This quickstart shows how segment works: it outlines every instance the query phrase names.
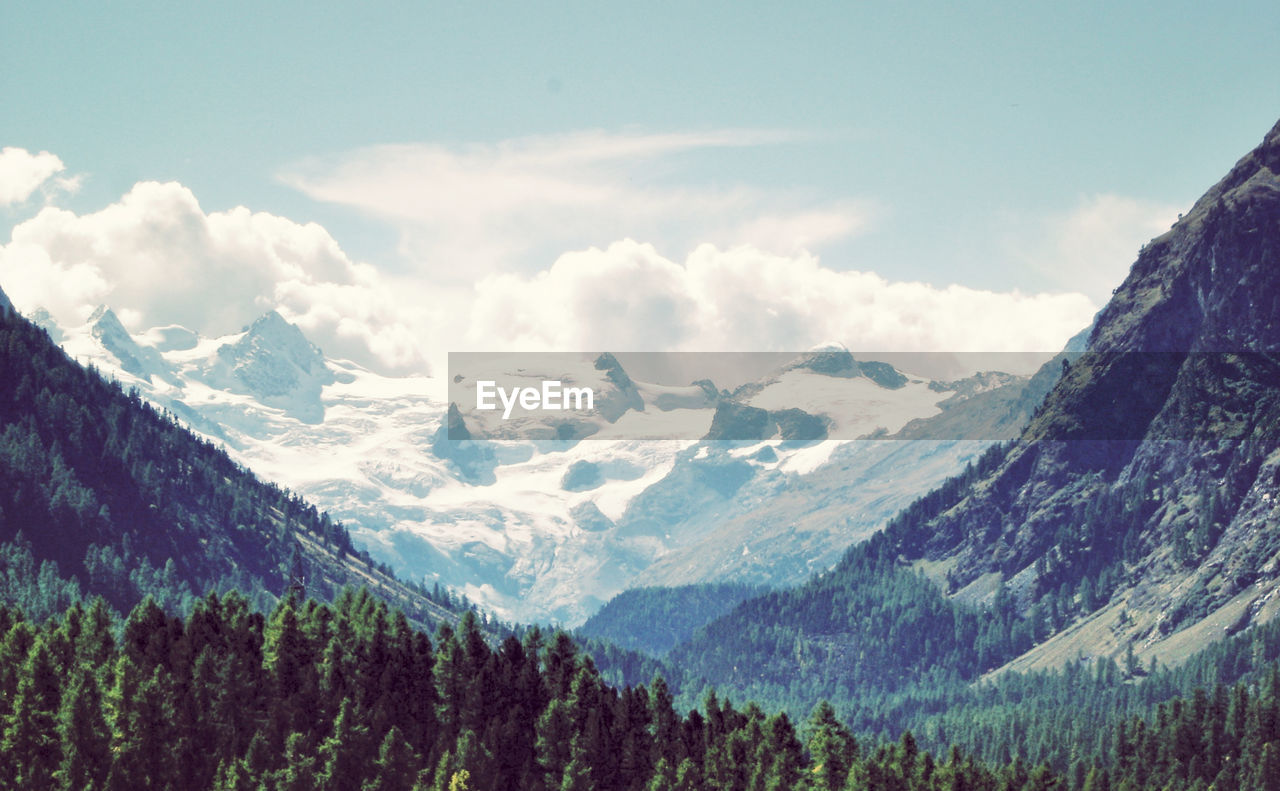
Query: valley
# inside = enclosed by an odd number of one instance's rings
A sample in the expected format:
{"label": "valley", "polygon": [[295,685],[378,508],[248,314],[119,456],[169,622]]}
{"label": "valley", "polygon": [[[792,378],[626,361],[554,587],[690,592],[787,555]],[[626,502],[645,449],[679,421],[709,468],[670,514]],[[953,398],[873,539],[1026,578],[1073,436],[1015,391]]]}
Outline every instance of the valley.
{"label": "valley", "polygon": [[[363,547],[406,579],[452,588],[507,620],[579,623],[615,594],[641,581],[669,586],[712,581],[790,586],[832,565],[848,544],[865,538],[917,495],[955,473],[993,441],[1017,435],[1049,381],[989,372],[950,382],[907,377],[884,363],[862,369],[847,350],[814,351],[730,395],[697,384],[682,388],[633,382],[617,360],[578,363],[567,380],[593,384],[601,404],[578,423],[588,438],[577,441],[531,439],[528,425],[495,412],[457,412],[467,433],[495,432],[500,441],[451,440],[444,391],[437,378],[380,376],[348,361],[332,361],[278,314],[268,314],[237,335],[206,340],[175,326],[130,335],[111,311],[103,307],[81,328],[42,324],[75,358],[102,371],[220,445],[260,476],[283,484],[340,520]],[[746,410],[777,410],[788,409],[831,423],[832,440],[760,436],[739,417]],[[661,435],[675,424],[691,427],[693,439],[630,439]],[[599,427],[622,433],[622,439],[594,439]]]}

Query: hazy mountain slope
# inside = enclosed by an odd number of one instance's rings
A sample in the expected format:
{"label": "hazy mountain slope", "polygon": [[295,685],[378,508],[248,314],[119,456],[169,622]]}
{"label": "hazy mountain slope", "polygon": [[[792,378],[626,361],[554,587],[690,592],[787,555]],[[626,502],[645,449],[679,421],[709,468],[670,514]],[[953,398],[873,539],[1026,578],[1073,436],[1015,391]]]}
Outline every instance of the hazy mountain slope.
{"label": "hazy mountain slope", "polygon": [[675,587],[655,587],[633,588],[618,594],[587,620],[576,632],[582,636],[608,641],[622,648],[659,656],[691,637],[697,628],[727,612],[744,600],[761,594],[764,590],[758,586],[729,583],[708,583]]}
{"label": "hazy mountain slope", "polygon": [[9,315],[14,310],[11,302],[5,293],[0,289],[0,317]]}
{"label": "hazy mountain slope", "polygon": [[[753,464],[760,468],[751,484],[730,497],[691,506],[667,489],[665,479],[637,498],[636,505],[663,498],[664,507],[637,508],[618,523],[633,529],[663,529],[681,537],[679,544],[645,571],[646,584],[678,585],[697,580],[732,580],[784,586],[800,584],[811,574],[834,566],[851,543],[862,541],[919,496],[974,460],[996,441],[1016,437],[1056,378],[1053,370],[1029,380],[986,373],[947,386],[963,393],[966,387],[975,387],[975,392],[942,400],[939,414],[906,422],[896,436],[913,439],[862,440],[799,445],[779,464],[767,463],[782,442],[737,447],[712,444],[703,453],[706,463],[719,458],[726,464]],[[679,479],[685,457],[680,456],[667,479]],[[975,439],[939,439],[935,437],[971,437]]]}

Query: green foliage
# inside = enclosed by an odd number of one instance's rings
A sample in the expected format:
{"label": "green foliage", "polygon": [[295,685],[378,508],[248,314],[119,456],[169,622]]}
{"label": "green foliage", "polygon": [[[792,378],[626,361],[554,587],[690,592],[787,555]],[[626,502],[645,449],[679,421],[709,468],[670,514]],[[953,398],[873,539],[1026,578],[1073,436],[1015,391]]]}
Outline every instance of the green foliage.
{"label": "green foliage", "polygon": [[29,542],[19,533],[13,542],[0,544],[0,603],[20,609],[26,616],[35,621],[42,621],[64,610],[71,604],[81,599],[81,590],[77,581],[62,579],[56,562],[47,560],[37,564]]}
{"label": "green foliage", "polygon": [[1051,787],[1058,775],[1031,772],[1024,783],[1009,785],[1008,772],[955,758],[958,769],[935,771],[932,757],[908,736],[899,744],[864,755],[830,706],[819,706],[801,734],[785,713],[768,714],[753,704],[740,708],[712,693],[702,713],[677,714],[664,681],[619,690],[606,684],[591,660],[562,632],[545,641],[536,629],[491,648],[472,616],[430,640],[367,591],[344,591],[331,606],[288,597],[265,619],[238,593],[199,598],[184,619],[168,614],[151,598],[137,605],[122,623],[112,623],[104,601],[75,605],[37,625],[0,606],[0,674],[5,773],[0,789],[227,789],[405,791],[412,789],[724,789],[833,789],[867,778],[881,778],[904,791],[951,791],[957,771],[970,789]]}
{"label": "green foliage", "polygon": [[653,587],[630,589],[618,594],[581,626],[577,632],[579,636],[608,642],[623,649],[659,656],[691,638],[698,628],[727,613],[743,601],[766,592],[762,586],[734,583],[715,583],[672,587]]}

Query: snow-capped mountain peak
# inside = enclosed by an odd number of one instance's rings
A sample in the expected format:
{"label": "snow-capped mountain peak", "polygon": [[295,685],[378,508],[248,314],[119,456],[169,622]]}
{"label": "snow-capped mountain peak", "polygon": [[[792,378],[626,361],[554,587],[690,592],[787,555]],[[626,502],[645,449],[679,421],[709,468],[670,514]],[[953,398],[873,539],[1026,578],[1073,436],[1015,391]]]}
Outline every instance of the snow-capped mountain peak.
{"label": "snow-capped mountain peak", "polygon": [[90,334],[102,347],[116,358],[121,369],[149,383],[154,378],[172,382],[173,373],[169,365],[155,349],[141,346],[134,339],[111,309],[101,304],[89,317],[88,324]]}
{"label": "snow-capped mountain peak", "polygon": [[273,310],[258,319],[236,340],[222,344],[200,372],[201,378],[212,387],[251,395],[263,404],[279,408],[305,422],[318,423],[325,418],[320,389],[336,381],[335,374],[329,367],[320,349],[306,339],[301,330]]}
{"label": "snow-capped mountain peak", "polygon": [[[299,329],[272,311],[237,334],[208,339],[173,324],[133,335],[105,308],[83,326],[62,328],[44,318],[71,355],[93,364],[219,442],[259,475],[294,489],[344,522],[371,552],[408,578],[448,584],[508,619],[578,622],[619,591],[633,585],[737,579],[776,584],[791,583],[835,561],[848,542],[868,533],[916,494],[955,472],[986,443],[812,442],[806,426],[838,425],[821,411],[881,411],[842,427],[846,438],[938,414],[972,420],[944,403],[962,390],[915,378],[894,389],[899,373],[889,365],[853,360],[846,348],[819,348],[780,370],[786,381],[759,381],[752,396],[727,393],[705,379],[688,385],[654,384],[632,376],[618,355],[581,356],[562,368],[530,366],[524,357],[496,370],[513,385],[545,374],[598,388],[596,411],[581,417],[569,441],[523,435],[500,441],[477,441],[489,426],[463,404],[440,399],[444,383],[426,377],[383,377],[348,361],[327,360]],[[778,426],[748,444],[707,440],[716,413],[735,404],[768,413]],[[1013,431],[1003,405],[981,396],[964,401],[993,405],[978,415]],[[1021,387],[1013,378],[993,395]],[[630,438],[582,442],[584,436]],[[1001,383],[993,380],[971,388],[976,392]],[[812,404],[797,398],[810,391]]]}

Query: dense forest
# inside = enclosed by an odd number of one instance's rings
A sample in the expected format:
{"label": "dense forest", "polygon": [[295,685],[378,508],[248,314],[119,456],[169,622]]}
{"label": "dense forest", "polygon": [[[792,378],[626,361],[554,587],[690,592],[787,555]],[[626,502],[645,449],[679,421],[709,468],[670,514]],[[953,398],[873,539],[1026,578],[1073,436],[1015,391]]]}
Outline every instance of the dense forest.
{"label": "dense forest", "polygon": [[671,587],[647,587],[628,589],[613,598],[587,620],[577,631],[580,636],[609,642],[624,649],[660,656],[693,637],[698,628],[728,612],[743,601],[766,593],[768,589],[762,586],[742,583],[706,583]]}
{"label": "dense forest", "polygon": [[1214,686],[1161,704],[1150,716],[1125,718],[1096,735],[1103,748],[1078,755],[1067,773],[1031,763],[1019,752],[1006,761],[983,762],[955,747],[936,757],[908,730],[892,741],[860,741],[827,703],[820,703],[799,727],[784,713],[767,714],[755,704],[737,705],[710,692],[699,709],[681,714],[661,677],[646,685],[611,687],[568,635],[532,629],[493,648],[471,614],[429,637],[365,590],[345,590],[331,606],[289,595],[267,616],[235,592],[198,599],[185,619],[171,617],[147,597],[121,623],[101,597],[41,622],[28,621],[18,609],[0,606],[0,789],[319,789],[381,791],[420,789],[776,789],[920,791],[1059,789],[1086,791],[1213,788],[1234,791],[1280,788],[1280,667],[1270,661],[1253,682]]}
{"label": "dense forest", "polygon": [[346,591],[330,606],[289,596],[265,618],[236,593],[198,599],[186,621],[168,616],[148,598],[119,625],[101,598],[37,625],[10,608],[0,609],[0,709],[5,789],[472,789],[777,789],[808,788],[996,789],[1053,788],[1060,780],[1046,768],[1028,771],[1020,761],[992,770],[954,753],[939,762],[906,733],[898,743],[864,751],[825,704],[800,729],[786,716],[708,696],[700,712],[678,713],[663,681],[619,690],[603,683],[593,664],[563,632],[547,638],[536,628],[491,648],[471,615],[430,638],[366,591]]}

